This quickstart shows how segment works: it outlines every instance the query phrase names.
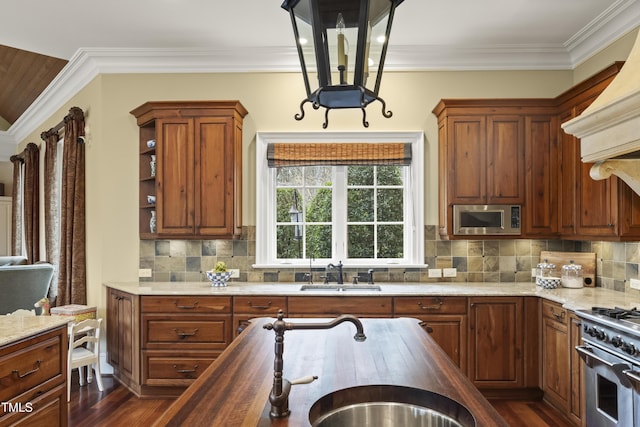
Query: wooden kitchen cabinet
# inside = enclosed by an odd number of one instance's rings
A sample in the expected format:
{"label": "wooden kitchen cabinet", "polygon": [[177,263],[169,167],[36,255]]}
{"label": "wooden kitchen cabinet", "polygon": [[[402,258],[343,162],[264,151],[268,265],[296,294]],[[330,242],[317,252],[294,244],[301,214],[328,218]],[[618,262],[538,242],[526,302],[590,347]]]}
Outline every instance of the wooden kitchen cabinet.
{"label": "wooden kitchen cabinet", "polygon": [[228,296],[141,296],[141,381],[142,393],[146,395],[178,395],[196,379],[232,341],[232,298]]}
{"label": "wooden kitchen cabinet", "polygon": [[287,297],[283,296],[270,296],[253,295],[249,296],[233,296],[233,334],[235,338],[238,335],[248,326],[251,319],[259,317],[276,317],[280,309],[287,317]]}
{"label": "wooden kitchen cabinet", "polygon": [[392,297],[376,297],[340,296],[319,296],[301,297],[293,296],[288,298],[288,308],[290,317],[336,317],[343,314],[350,314],[363,317],[392,317],[393,311]]}
{"label": "wooden kitchen cabinet", "polygon": [[[0,347],[0,378],[2,378],[0,392],[0,425],[5,426],[67,426],[67,401],[66,396],[67,380],[67,356],[68,348],[67,325],[63,324],[49,331]],[[9,404],[14,405],[14,410],[9,411]]]}
{"label": "wooden kitchen cabinet", "polygon": [[467,373],[467,297],[434,297],[394,297],[394,317],[413,317],[422,321],[421,325],[439,345],[463,373]]}
{"label": "wooden kitchen cabinet", "polygon": [[562,412],[566,414],[568,410],[571,390],[570,377],[570,361],[569,318],[567,310],[560,304],[546,300],[542,302],[543,338],[542,368],[543,376],[543,390],[545,399]]}
{"label": "wooden kitchen cabinet", "polygon": [[[562,238],[580,240],[596,239],[611,240],[637,240],[640,235],[640,196],[634,193],[626,183],[614,176],[604,180],[593,180],[589,175],[592,163],[582,163],[580,156],[580,141],[558,127],[560,144],[559,205],[560,230]],[[589,79],[577,85],[557,98],[559,106],[559,125],[579,115],[592,103],[614,78],[622,67],[622,63],[616,63]]]}
{"label": "wooden kitchen cabinet", "polygon": [[569,312],[569,331],[570,375],[570,396],[568,412],[568,417],[577,425],[581,425],[584,418],[585,407],[584,406],[585,402],[584,377],[584,363],[575,349],[577,346],[582,345],[581,339],[582,333],[582,324],[580,319],[574,312]]}
{"label": "wooden kitchen cabinet", "polygon": [[109,288],[107,288],[107,361],[113,367],[114,375],[125,385],[139,394],[139,351],[140,347],[139,332],[139,300],[137,296]]}
{"label": "wooden kitchen cabinet", "polygon": [[468,238],[468,236],[453,236],[453,204],[513,204],[522,206],[522,237],[548,237],[557,233],[557,219],[555,214],[557,199],[556,181],[551,176],[556,173],[557,128],[553,105],[550,100],[515,99],[511,100],[456,100],[442,99],[433,110],[438,119],[439,147],[439,210],[440,235],[444,238]]}
{"label": "wooden kitchen cabinet", "polygon": [[469,297],[469,360],[468,373],[470,380],[480,389],[503,388],[519,388],[524,386],[524,365],[523,352],[524,348],[523,329],[523,297]]}
{"label": "wooden kitchen cabinet", "polygon": [[[242,217],[242,122],[247,112],[238,101],[194,101],[190,102],[148,102],[130,112],[136,117],[139,128],[140,209],[139,214],[140,238],[145,239],[168,238],[237,238],[241,235]],[[156,168],[154,176],[150,164],[152,154],[156,156]],[[156,231],[152,230],[150,224],[153,212],[156,220]],[[156,139],[156,146],[152,148],[147,147],[147,140]],[[156,196],[156,203],[148,203],[148,195]]]}

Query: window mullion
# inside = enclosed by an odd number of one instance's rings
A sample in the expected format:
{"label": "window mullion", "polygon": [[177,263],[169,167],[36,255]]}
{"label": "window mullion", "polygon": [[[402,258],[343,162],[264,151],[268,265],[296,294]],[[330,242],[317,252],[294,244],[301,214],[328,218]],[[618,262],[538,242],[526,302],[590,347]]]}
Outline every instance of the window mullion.
{"label": "window mullion", "polygon": [[333,208],[332,217],[332,224],[334,247],[333,255],[336,260],[345,260],[347,257],[346,243],[347,235],[347,179],[346,167],[339,166],[334,169],[335,173],[333,197],[332,204]]}

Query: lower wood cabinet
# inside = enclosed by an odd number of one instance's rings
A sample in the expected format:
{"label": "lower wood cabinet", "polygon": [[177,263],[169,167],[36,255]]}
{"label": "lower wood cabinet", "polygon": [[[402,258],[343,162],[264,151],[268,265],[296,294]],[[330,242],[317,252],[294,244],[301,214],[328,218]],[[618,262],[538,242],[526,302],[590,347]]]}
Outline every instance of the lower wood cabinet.
{"label": "lower wood cabinet", "polygon": [[542,370],[544,399],[566,416],[576,425],[580,425],[584,417],[584,400],[583,363],[574,347],[580,345],[582,329],[580,318],[557,303],[544,300],[542,304],[543,342]]}
{"label": "lower wood cabinet", "polygon": [[233,329],[234,337],[238,335],[248,326],[251,319],[259,317],[276,317],[280,309],[287,316],[287,296],[269,296],[253,295],[251,296],[233,296],[233,303],[234,308],[233,313]]}
{"label": "lower wood cabinet", "polygon": [[288,298],[288,308],[290,317],[325,317],[330,316],[334,317],[344,314],[351,314],[364,317],[392,317],[393,309],[392,297],[327,296],[301,297],[294,296]]}
{"label": "lower wood cabinet", "polygon": [[462,372],[466,374],[467,368],[467,297],[437,297],[394,297],[394,317],[413,317],[423,321],[422,326],[445,352]]}
{"label": "lower wood cabinet", "polygon": [[543,368],[543,390],[546,400],[550,401],[555,407],[566,413],[568,409],[570,397],[570,377],[569,372],[570,360],[568,324],[569,318],[567,311],[559,304],[548,301],[542,301],[543,335],[543,350],[542,354]]}
{"label": "lower wood cabinet", "polygon": [[50,331],[4,346],[0,346],[0,403],[0,426],[67,426],[67,401],[66,396],[67,380],[67,357],[68,347],[67,326],[64,324]]}

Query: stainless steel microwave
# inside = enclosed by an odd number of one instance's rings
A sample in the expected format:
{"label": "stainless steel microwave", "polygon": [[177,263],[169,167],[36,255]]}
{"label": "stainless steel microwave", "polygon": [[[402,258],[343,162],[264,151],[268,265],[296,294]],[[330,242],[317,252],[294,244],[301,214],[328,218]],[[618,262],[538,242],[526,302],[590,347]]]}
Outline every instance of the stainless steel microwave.
{"label": "stainless steel microwave", "polygon": [[453,235],[521,235],[521,205],[453,205]]}

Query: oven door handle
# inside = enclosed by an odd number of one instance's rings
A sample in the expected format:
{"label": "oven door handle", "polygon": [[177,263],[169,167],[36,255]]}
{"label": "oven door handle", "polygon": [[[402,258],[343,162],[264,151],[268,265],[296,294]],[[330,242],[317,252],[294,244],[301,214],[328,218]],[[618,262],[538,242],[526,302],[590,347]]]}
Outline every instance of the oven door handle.
{"label": "oven door handle", "polygon": [[640,377],[639,373],[633,370],[633,369],[623,370],[623,374],[629,379],[633,386],[636,391],[640,392]]}
{"label": "oven door handle", "polygon": [[619,380],[620,384],[626,388],[630,388],[632,385],[625,371],[629,371],[631,367],[626,363],[613,363],[602,358],[596,355],[591,347],[583,346],[576,346],[575,348],[588,367],[593,369],[594,361],[600,363],[611,369]]}

